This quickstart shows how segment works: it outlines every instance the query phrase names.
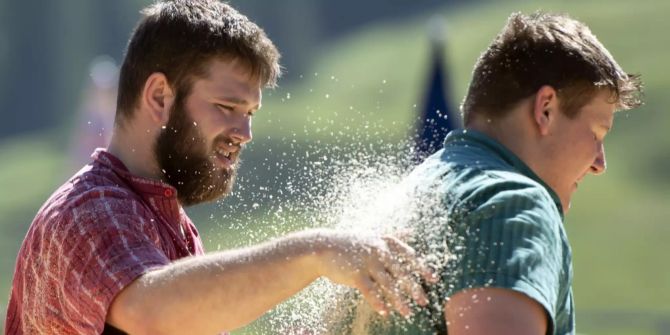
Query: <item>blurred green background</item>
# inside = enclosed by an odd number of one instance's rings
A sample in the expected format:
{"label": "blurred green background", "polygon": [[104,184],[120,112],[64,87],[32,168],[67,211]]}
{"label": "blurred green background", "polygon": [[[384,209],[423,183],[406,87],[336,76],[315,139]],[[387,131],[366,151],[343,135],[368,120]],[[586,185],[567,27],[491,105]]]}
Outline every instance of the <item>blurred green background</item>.
{"label": "blurred green background", "polygon": [[[210,250],[242,246],[301,227],[301,223],[275,224],[265,214],[292,198],[272,191],[301,160],[300,148],[355,147],[364,142],[398,142],[410,135],[426,89],[430,49],[426,23],[436,16],[445,19],[447,42],[445,51],[454,106],[464,96],[473,64],[513,11],[531,12],[538,9],[565,12],[587,23],[627,72],[641,73],[646,86],[646,105],[638,110],[619,113],[607,143],[608,172],[602,177],[588,177],[575,196],[566,224],[574,252],[577,329],[580,334],[649,335],[670,334],[670,136],[666,130],[670,124],[670,80],[667,62],[670,58],[670,1],[660,0],[427,1],[372,0],[361,3],[352,0],[336,2],[299,0],[276,2],[241,0],[230,2],[266,29],[283,53],[287,74],[277,90],[265,92],[263,108],[254,120],[254,141],[246,156],[236,194],[223,202],[189,209]],[[108,108],[109,90],[97,79],[112,64],[121,62],[125,43],[141,9],[150,1],[129,0],[90,2],[84,0],[56,2],[0,0],[0,166],[0,295],[8,297],[16,254],[34,214],[51,192],[78,168],[82,147],[103,141],[110,127],[89,111]],[[7,298],[1,298],[0,313],[4,316]],[[95,58],[108,67],[90,67]],[[235,333],[254,333],[253,327]]]}

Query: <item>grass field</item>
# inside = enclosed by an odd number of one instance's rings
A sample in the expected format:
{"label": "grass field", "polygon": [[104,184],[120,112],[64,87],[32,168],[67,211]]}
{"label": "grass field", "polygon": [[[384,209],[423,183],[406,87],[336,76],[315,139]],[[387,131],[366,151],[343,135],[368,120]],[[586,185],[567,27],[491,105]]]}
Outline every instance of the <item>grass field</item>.
{"label": "grass field", "polygon": [[[607,140],[608,173],[601,177],[587,179],[580,188],[566,222],[573,248],[575,267],[575,292],[578,332],[593,335],[654,335],[670,333],[670,270],[667,259],[670,237],[670,138],[666,131],[670,123],[670,99],[666,60],[670,58],[670,45],[665,35],[670,29],[666,16],[670,11],[670,2],[663,0],[642,0],[632,3],[624,0],[598,1],[491,1],[478,6],[444,10],[440,13],[446,18],[449,39],[447,52],[455,101],[459,101],[465,91],[470,72],[476,58],[501,27],[509,13],[517,10],[527,12],[539,9],[567,12],[586,22],[627,71],[642,73],[646,86],[646,105],[639,110],[617,114],[614,130]],[[264,107],[255,119],[254,131],[257,141],[243,167],[252,168],[244,173],[240,185],[249,194],[252,185],[263,180],[282,180],[281,169],[272,168],[277,161],[290,166],[299,159],[291,145],[296,141],[324,147],[344,146],[348,143],[398,141],[407,136],[421,102],[428,60],[428,43],[425,33],[425,17],[376,24],[324,46],[312,69],[295,82],[266,93]],[[49,193],[64,180],[68,173],[64,130],[56,130],[52,133],[30,134],[0,142],[0,268],[0,293],[8,293],[16,251],[32,217]],[[299,224],[274,226],[262,211],[253,212],[226,202],[221,205],[203,206],[190,210],[210,250],[246,245],[251,236],[229,222],[246,222],[243,228],[259,231],[253,240],[262,240],[297,228]],[[251,327],[235,334],[254,333]],[[0,307],[3,312],[6,300],[1,299]],[[252,199],[251,195],[242,195],[239,199]]]}

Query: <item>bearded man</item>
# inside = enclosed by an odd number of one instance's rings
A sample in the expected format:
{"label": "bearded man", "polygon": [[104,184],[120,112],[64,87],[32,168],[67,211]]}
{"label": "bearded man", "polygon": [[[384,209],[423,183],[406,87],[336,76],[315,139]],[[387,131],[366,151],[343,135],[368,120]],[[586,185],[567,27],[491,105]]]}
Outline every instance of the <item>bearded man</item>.
{"label": "bearded man", "polygon": [[90,163],[59,188],[39,210],[19,251],[5,326],[5,334],[89,334],[112,333],[151,334],[213,334],[245,325],[322,276],[360,290],[375,310],[386,314],[393,309],[406,316],[410,311],[410,300],[426,305],[427,299],[414,273],[421,273],[430,280],[430,272],[415,259],[411,248],[392,237],[366,237],[326,230],[301,231],[267,243],[242,249],[206,254],[198,232],[182,207],[224,197],[232,188],[240,151],[252,139],[251,118],[261,105],[261,88],[274,86],[280,72],[277,49],[258,26],[232,8],[215,0],[188,1],[177,0],[156,3],[143,11],[144,16],[131,37],[121,71],[113,137],[108,148],[95,150]]}

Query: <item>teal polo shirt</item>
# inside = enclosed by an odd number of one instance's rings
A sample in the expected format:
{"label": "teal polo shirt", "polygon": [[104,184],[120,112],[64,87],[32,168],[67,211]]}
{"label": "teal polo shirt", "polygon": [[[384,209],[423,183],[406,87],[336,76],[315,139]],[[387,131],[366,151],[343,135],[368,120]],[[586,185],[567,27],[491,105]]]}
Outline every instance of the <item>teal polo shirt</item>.
{"label": "teal polo shirt", "polygon": [[[415,315],[408,320],[398,317],[383,319],[370,316],[367,327],[355,326],[371,334],[444,334],[446,330],[443,311],[444,301],[450,296],[465,289],[493,287],[510,289],[525,294],[543,306],[550,320],[549,334],[575,334],[572,288],[572,268],[571,251],[563,225],[562,207],[557,196],[530,168],[508,149],[490,137],[472,130],[458,130],[450,133],[445,139],[444,148],[427,159],[410,174],[407,181],[416,204],[433,204],[442,210],[426,209],[416,205],[415,223],[409,222],[416,232],[411,244],[420,252],[436,253],[435,245],[445,245],[445,254],[437,256],[444,261],[438,265],[442,280],[436,286],[426,287],[432,302],[428,308],[416,308]],[[337,333],[359,333],[340,324]],[[354,309],[348,318],[356,318],[358,311]],[[440,228],[432,227],[430,223],[440,221]],[[481,297],[480,303],[485,303],[485,297]]]}

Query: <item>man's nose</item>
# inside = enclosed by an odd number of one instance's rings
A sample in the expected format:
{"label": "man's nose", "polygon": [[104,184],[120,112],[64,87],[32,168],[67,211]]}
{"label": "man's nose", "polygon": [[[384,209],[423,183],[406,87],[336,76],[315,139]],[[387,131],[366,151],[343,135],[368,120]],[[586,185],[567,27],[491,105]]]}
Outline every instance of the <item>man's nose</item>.
{"label": "man's nose", "polygon": [[597,156],[591,166],[591,171],[594,175],[598,175],[604,173],[606,170],[606,163],[604,146],[601,144],[599,148],[599,151]]}
{"label": "man's nose", "polygon": [[238,124],[237,127],[234,127],[230,136],[234,140],[240,144],[244,144],[249,142],[252,140],[251,123],[251,119],[246,119]]}

